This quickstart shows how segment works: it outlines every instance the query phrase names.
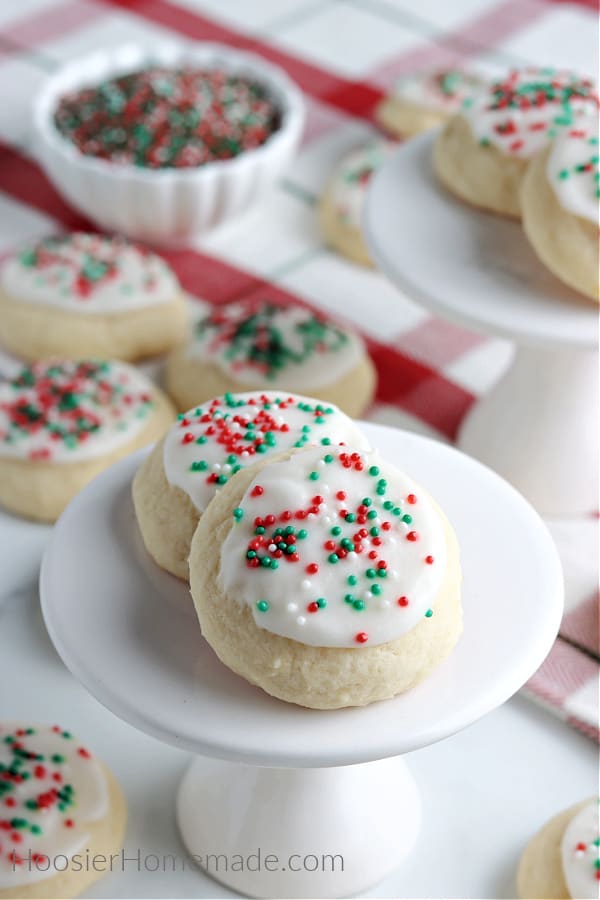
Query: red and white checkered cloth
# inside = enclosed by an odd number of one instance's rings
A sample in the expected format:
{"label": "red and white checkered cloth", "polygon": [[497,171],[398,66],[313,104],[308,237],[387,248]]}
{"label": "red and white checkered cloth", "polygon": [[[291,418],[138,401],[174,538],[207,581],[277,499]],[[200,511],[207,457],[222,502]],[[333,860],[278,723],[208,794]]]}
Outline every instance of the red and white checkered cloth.
{"label": "red and white checkered cloth", "polygon": [[[283,67],[305,92],[309,116],[302,149],[292,169],[262,205],[239,222],[167,255],[186,290],[214,305],[247,296],[299,300],[343,317],[363,333],[379,373],[379,391],[368,418],[452,440],[467,409],[497,378],[511,355],[507,343],[471,333],[427,314],[375,273],[357,267],[326,250],[315,225],[314,201],[335,160],[347,149],[374,133],[373,109],[399,74],[424,67],[460,62],[492,74],[511,66],[535,63],[565,66],[594,73],[597,66],[596,0],[568,3],[534,0],[414,0],[251,0],[23,0],[0,6],[0,254],[6,255],[19,243],[60,228],[86,227],[86,223],[58,196],[34,161],[30,124],[30,101],[45,76],[66,60],[101,46],[132,40],[148,46],[158,38],[214,40],[253,50]],[[555,523],[552,528],[563,557],[567,582],[567,610],[559,638],[545,663],[524,690],[589,735],[598,736],[598,674],[597,519]]]}

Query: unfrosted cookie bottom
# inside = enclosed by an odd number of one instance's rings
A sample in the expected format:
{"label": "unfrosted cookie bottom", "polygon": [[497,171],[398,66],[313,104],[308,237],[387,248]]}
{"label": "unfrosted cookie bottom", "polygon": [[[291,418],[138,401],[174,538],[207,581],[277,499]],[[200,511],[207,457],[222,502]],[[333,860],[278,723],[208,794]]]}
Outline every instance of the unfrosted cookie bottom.
{"label": "unfrosted cookie bottom", "polygon": [[380,103],[375,112],[375,117],[378,123],[392,135],[397,137],[409,138],[428,130],[438,127],[446,122],[448,118],[447,113],[439,112],[411,103],[391,94]]}
{"label": "unfrosted cookie bottom", "polygon": [[533,838],[526,847],[519,864],[517,876],[517,885],[519,897],[523,900],[570,900],[570,896],[563,873],[561,851],[561,843],[566,828],[571,820],[589,801],[584,801],[560,813],[549,821]]}
{"label": "unfrosted cookie bottom", "polygon": [[436,173],[443,185],[452,193],[473,206],[514,218],[520,218],[521,214],[519,196],[520,186],[527,167],[527,160],[504,154],[492,145],[484,146],[477,141],[467,121],[460,116],[454,116],[437,137],[434,146],[433,160]]}
{"label": "unfrosted cookie bottom", "polygon": [[187,320],[187,311],[183,296],[177,295],[167,302],[112,314],[74,312],[50,306],[24,302],[0,292],[0,341],[5,348],[21,358],[32,361],[47,357],[116,359],[134,361],[169,351],[184,339]]}
{"label": "unfrosted cookie bottom", "polygon": [[600,302],[598,225],[571,213],[561,206],[546,175],[550,147],[532,161],[523,180],[520,197],[523,216],[523,226],[528,239],[539,258],[561,281],[595,301]]}
{"label": "unfrosted cookie bottom", "polygon": [[[216,365],[190,355],[186,347],[175,349],[167,360],[165,376],[167,389],[180,411],[186,411],[212,398],[229,392],[236,393],[251,391],[269,391],[274,389],[264,382],[255,384],[241,383],[230,377]],[[358,363],[338,381],[315,388],[310,387],[310,394],[318,400],[334,404],[352,418],[361,417],[373,399],[376,386],[376,370],[369,356],[365,353]],[[294,393],[306,391],[303,385],[290,383],[276,389]]]}

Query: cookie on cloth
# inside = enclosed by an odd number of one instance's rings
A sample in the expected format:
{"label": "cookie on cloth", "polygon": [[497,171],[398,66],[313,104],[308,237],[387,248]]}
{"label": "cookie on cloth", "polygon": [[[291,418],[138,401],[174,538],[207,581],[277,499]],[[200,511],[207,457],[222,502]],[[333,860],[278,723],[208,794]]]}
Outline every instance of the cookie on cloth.
{"label": "cookie on cloth", "polygon": [[0,382],[0,504],[10,511],[35,520],[53,522],[74,496],[92,479],[115,461],[159,438],[172,422],[175,412],[165,395],[142,373],[125,363],[98,361],[46,360],[25,367],[16,376]]}
{"label": "cookie on cloth", "polygon": [[596,301],[600,301],[599,266],[599,246],[600,180],[598,122],[597,118],[587,122],[578,123],[577,127],[566,132],[532,161],[524,178],[521,191],[521,206],[525,233],[541,261],[563,282]]}
{"label": "cookie on cloth", "polygon": [[485,83],[481,77],[460,68],[436,68],[404,75],[397,80],[392,90],[378,106],[375,112],[375,117],[379,124],[394,136],[407,138],[445,123],[449,117],[459,111],[464,101],[475,91]]}
{"label": "cookie on cloth", "polygon": [[193,538],[190,559],[190,586],[203,635],[226,666],[275,697],[310,708],[329,709],[370,704],[408,690],[428,675],[454,647],[462,630],[459,551],[454,532],[443,513],[419,486],[373,451],[322,445],[237,473],[208,507]]}
{"label": "cookie on cloth", "polygon": [[375,369],[359,336],[326,316],[297,305],[267,302],[241,301],[217,308],[196,324],[189,342],[173,351],[167,362],[165,378],[168,391],[181,411],[224,393],[254,390],[272,390],[308,394],[322,401],[335,404],[352,417],[359,417],[373,399],[376,381]]}
{"label": "cookie on cloth", "polygon": [[121,238],[83,233],[74,233],[62,236],[50,237],[26,248],[5,263],[0,274],[0,342],[11,352],[28,360],[51,357],[76,358],[91,357],[131,361],[165,352],[182,340],[185,334],[187,313],[182,291],[173,272],[160,257]]}
{"label": "cookie on cloth", "polygon": [[326,446],[346,443],[367,448],[368,443],[357,426],[335,406],[306,397],[279,392],[225,394],[179,416],[177,421],[144,461],[133,480],[133,498],[138,523],[146,549],[158,565],[182,579],[189,578],[188,560],[192,538],[200,519],[218,491],[238,472],[262,459],[315,444]]}
{"label": "cookie on cloth", "polygon": [[525,849],[520,862],[517,877],[519,897],[528,900],[597,900],[600,887],[600,845],[599,802],[596,797],[568,808],[553,818],[538,832]]}
{"label": "cookie on cloth", "polygon": [[451,118],[437,138],[434,148],[434,168],[443,185],[455,195],[473,205],[500,214],[519,218],[521,214],[519,195],[521,183],[531,159],[561,134],[579,126],[583,117],[598,116],[598,89],[592,80],[568,71],[532,67],[512,71],[503,79],[492,82],[467,99],[460,112]]}
{"label": "cookie on cloth", "polygon": [[[0,721],[0,898],[70,898],[78,895],[109,871],[108,864],[111,854],[120,854],[124,836],[127,812],[125,799],[113,775],[72,733],[56,726]],[[98,864],[92,865],[95,856]]]}
{"label": "cookie on cloth", "polygon": [[326,241],[336,250],[354,262],[366,266],[373,266],[362,233],[361,221],[368,187],[373,174],[380,168],[396,147],[392,141],[373,140],[361,146],[356,147],[342,157],[329,180],[320,199],[318,211],[321,228]]}

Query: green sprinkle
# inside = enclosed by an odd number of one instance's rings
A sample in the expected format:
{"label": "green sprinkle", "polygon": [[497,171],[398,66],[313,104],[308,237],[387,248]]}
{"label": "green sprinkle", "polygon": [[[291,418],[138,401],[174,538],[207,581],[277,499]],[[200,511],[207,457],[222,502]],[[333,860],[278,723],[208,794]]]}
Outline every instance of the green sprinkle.
{"label": "green sprinkle", "polygon": [[425,617],[430,618],[431,618],[433,614],[433,610],[432,609],[428,609],[425,614]]}
{"label": "green sprinkle", "polygon": [[259,600],[256,605],[258,610],[262,612],[264,612],[268,611],[269,607],[269,605],[268,601],[264,600]]}

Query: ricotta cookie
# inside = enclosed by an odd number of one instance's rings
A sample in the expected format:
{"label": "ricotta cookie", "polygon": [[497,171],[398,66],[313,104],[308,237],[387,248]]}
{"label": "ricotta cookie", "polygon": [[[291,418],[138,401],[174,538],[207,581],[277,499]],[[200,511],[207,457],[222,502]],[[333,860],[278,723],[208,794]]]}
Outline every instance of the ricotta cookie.
{"label": "ricotta cookie", "polygon": [[373,451],[321,445],[238,473],[208,507],[194,536],[190,557],[190,584],[203,635],[226,666],[275,697],[307,707],[328,709],[365,705],[406,691],[426,677],[454,647],[462,630],[459,552],[455,536],[443,513],[417,484]]}
{"label": "ricotta cookie", "polygon": [[517,879],[519,897],[529,900],[597,900],[600,887],[600,847],[599,802],[596,798],[573,806],[551,819],[529,843],[520,861]]}
{"label": "ricotta cookie", "polygon": [[[77,896],[109,870],[108,861],[112,854],[120,854],[126,824],[126,805],[122,792],[109,770],[73,735],[57,726],[31,725],[13,722],[0,722],[0,898],[69,898]],[[100,865],[92,864],[95,856]]]}
{"label": "ricotta cookie", "polygon": [[395,148],[393,142],[377,140],[355,148],[341,159],[329,181],[320,200],[318,212],[321,228],[327,242],[344,256],[361,265],[368,266],[373,265],[363,238],[361,224],[364,205],[369,184],[373,175],[389,157]]}
{"label": "ricotta cookie", "polygon": [[123,239],[107,237],[96,234],[75,233],[45,239],[25,249],[5,263],[0,274],[0,342],[13,353],[28,360],[57,356],[67,358],[94,357],[108,359],[116,358],[131,361],[165,352],[184,339],[187,319],[186,306],[180,286],[173,272],[160,257]]}
{"label": "ricotta cookie", "polygon": [[598,124],[596,119],[569,130],[533,160],[525,176],[521,191],[521,203],[525,233],[541,261],[563,282],[599,302],[599,219],[600,185]]}
{"label": "ricotta cookie", "polygon": [[175,412],[167,399],[142,373],[124,363],[114,362],[49,360],[38,362],[21,370],[17,376],[0,382],[0,505],[17,514],[40,521],[54,521],[73,497],[98,474],[118,459],[159,438],[172,422]]}
{"label": "ricotta cookie", "polygon": [[392,91],[377,108],[375,114],[378,123],[394,136],[407,138],[445,123],[449,117],[459,111],[464,101],[485,83],[481,77],[458,68],[428,70],[405,75],[398,79]]}
{"label": "ricotta cookie", "polygon": [[258,394],[244,393],[216,398],[182,415],[142,464],[133,481],[133,497],[138,523],[147,550],[158,565],[182,579],[188,579],[188,560],[192,538],[199,521],[215,495],[238,472],[264,458],[316,444],[326,446],[347,443],[362,447],[369,445],[357,426],[337,408],[306,397],[276,392]]}
{"label": "ricotta cookie", "polygon": [[328,403],[334,403],[352,417],[360,416],[373,399],[376,382],[375,369],[359,336],[323,315],[299,306],[245,301],[217,308],[196,324],[190,342],[174,351],[167,361],[166,372],[167,389],[180,410],[186,410],[219,394],[253,390],[278,390],[306,393]]}
{"label": "ricotta cookie", "polygon": [[478,207],[517,218],[521,215],[519,196],[520,186],[530,160],[561,134],[579,126],[583,117],[593,117],[598,115],[598,98],[596,86],[591,79],[581,77],[571,72],[545,68],[529,68],[508,73],[505,79],[492,82],[465,101],[460,112],[449,121],[434,144],[434,167],[442,183],[460,198]]}

